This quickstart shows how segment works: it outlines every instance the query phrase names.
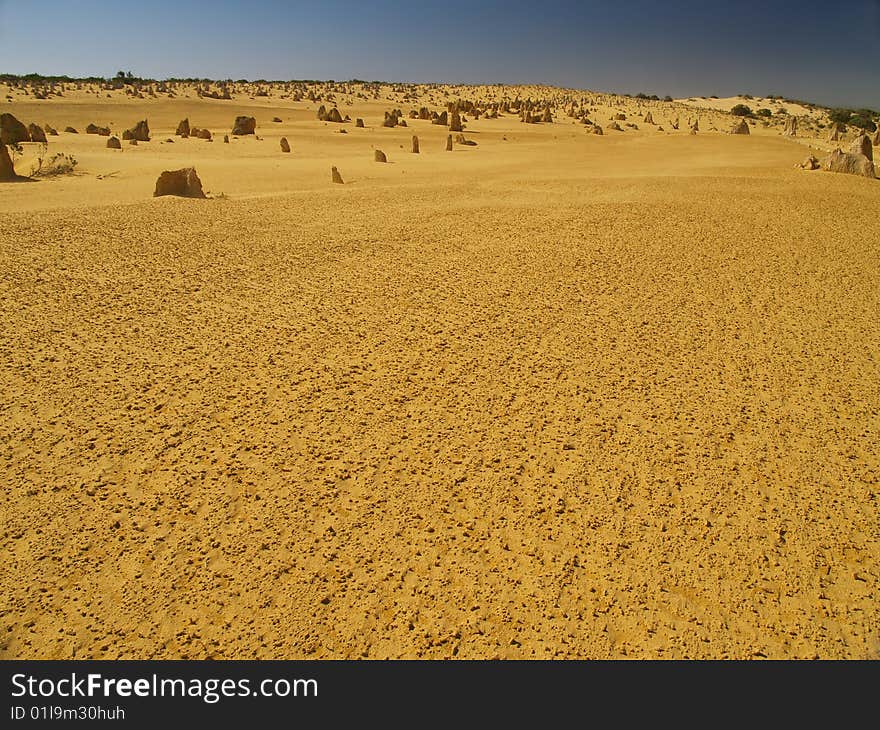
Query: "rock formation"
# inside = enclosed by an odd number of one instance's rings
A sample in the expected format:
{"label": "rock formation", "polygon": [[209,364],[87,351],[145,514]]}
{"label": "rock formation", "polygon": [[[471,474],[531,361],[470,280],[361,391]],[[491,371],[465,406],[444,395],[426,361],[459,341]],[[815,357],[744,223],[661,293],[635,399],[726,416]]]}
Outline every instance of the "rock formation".
{"label": "rock formation", "polygon": [[179,123],[176,131],[176,135],[187,139],[190,135],[190,124],[188,118],[186,118]]}
{"label": "rock formation", "polygon": [[453,149],[453,139],[451,134],[449,134],[448,136],[447,134],[446,147],[446,151],[452,151]]}
{"label": "rock formation", "polygon": [[122,149],[120,140],[117,137],[113,136],[108,138],[106,145],[107,148],[112,149]]}
{"label": "rock formation", "polygon": [[201,182],[195,169],[191,167],[173,171],[164,171],[157,180],[154,197],[169,196],[175,196],[191,198],[205,198]]}
{"label": "rock formation", "polygon": [[742,118],[735,122],[729,134],[738,135],[750,135],[750,131],[748,123]]}
{"label": "rock formation", "polygon": [[237,116],[232,131],[232,136],[242,136],[255,134],[256,122],[255,117]]}
{"label": "rock formation", "polygon": [[829,141],[839,141],[845,132],[845,126],[837,122],[832,122],[827,139]]}
{"label": "rock formation", "polygon": [[31,141],[27,127],[10,113],[4,113],[0,115],[0,143],[8,145]]}
{"label": "rock formation", "polygon": [[17,176],[16,177],[13,164],[5,143],[0,142],[0,181],[8,181],[15,180]]}
{"label": "rock formation", "polygon": [[334,165],[331,169],[331,178],[333,183],[344,184],[344,182],[337,168]]}
{"label": "rock formation", "polygon": [[150,142],[150,132],[148,124],[146,120],[142,120],[133,127],[123,132],[123,140],[132,140],[132,139],[144,142]]}
{"label": "rock formation", "polygon": [[787,118],[784,129],[783,134],[784,136],[793,137],[797,137],[797,118],[792,116]]}
{"label": "rock formation", "polygon": [[387,161],[386,155],[380,150],[376,149],[374,152],[374,161],[381,163],[386,163]]}
{"label": "rock formation", "polygon": [[449,122],[449,130],[452,132],[461,132],[463,131],[461,119],[460,115],[457,109],[453,109]]}
{"label": "rock formation", "polygon": [[419,147],[419,141],[417,136],[413,135],[412,138],[412,147],[411,149],[412,153],[418,154],[420,152]]}
{"label": "rock formation", "polygon": [[28,124],[28,132],[30,137],[30,141],[40,143],[47,143],[47,139],[44,130],[34,123]]}
{"label": "rock formation", "polygon": [[100,127],[94,124],[89,124],[86,128],[86,133],[91,134],[110,137],[110,129],[105,127]]}
{"label": "rock formation", "polygon": [[848,174],[859,175],[873,179],[875,176],[875,171],[873,163],[865,155],[841,152],[838,148],[830,154],[822,163],[823,169],[827,171]]}
{"label": "rock formation", "polygon": [[290,153],[291,149],[288,141],[286,137],[282,137],[280,141],[280,148],[283,153]]}
{"label": "rock formation", "polygon": [[852,143],[849,152],[855,154],[861,154],[873,162],[873,147],[870,139],[865,133],[861,133]]}
{"label": "rock formation", "polygon": [[798,166],[801,168],[807,170],[815,170],[819,169],[820,165],[819,161],[814,155],[810,155]]}

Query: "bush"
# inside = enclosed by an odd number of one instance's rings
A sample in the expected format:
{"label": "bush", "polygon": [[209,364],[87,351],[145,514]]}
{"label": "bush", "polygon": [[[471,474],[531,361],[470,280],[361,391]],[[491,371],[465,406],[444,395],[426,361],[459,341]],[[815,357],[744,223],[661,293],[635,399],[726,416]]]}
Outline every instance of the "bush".
{"label": "bush", "polygon": [[30,177],[35,178],[46,178],[72,174],[79,163],[73,156],[63,153],[57,153],[47,159],[43,156],[48,148],[44,145],[40,154],[30,172]]}
{"label": "bush", "polygon": [[872,132],[876,130],[877,126],[872,117],[876,115],[871,109],[863,109],[855,110],[838,108],[830,111],[829,116],[832,121],[837,123],[856,127],[868,131]]}
{"label": "bush", "polygon": [[850,109],[834,109],[829,112],[829,115],[831,121],[843,124],[848,124],[852,113]]}
{"label": "bush", "polygon": [[666,95],[663,99],[664,102],[672,102],[673,100],[672,96]]}
{"label": "bush", "polygon": [[766,108],[762,108],[758,110],[757,109],[756,115],[762,117],[768,117],[772,116],[772,113],[770,109]]}
{"label": "bush", "polygon": [[752,116],[752,111],[748,106],[741,104],[736,104],[731,110],[731,114],[738,116]]}
{"label": "bush", "polygon": [[869,118],[861,115],[855,115],[850,118],[848,123],[852,126],[859,128],[866,131],[873,132],[877,129],[877,125]]}

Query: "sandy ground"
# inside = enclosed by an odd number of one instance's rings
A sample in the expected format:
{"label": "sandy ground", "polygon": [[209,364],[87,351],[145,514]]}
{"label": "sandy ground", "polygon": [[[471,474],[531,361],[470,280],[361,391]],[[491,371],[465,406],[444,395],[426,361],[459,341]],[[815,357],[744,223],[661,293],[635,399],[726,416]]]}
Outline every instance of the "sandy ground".
{"label": "sandy ground", "polygon": [[[154,141],[108,151],[104,138],[61,133],[49,150],[75,153],[81,174],[56,180],[0,185],[0,421],[2,504],[0,656],[36,658],[215,658],[880,657],[878,498],[880,490],[880,181],[794,169],[814,140],[786,140],[772,127],[741,138],[707,130],[728,128],[730,116],[701,117],[701,134],[686,134],[686,108],[611,100],[636,115],[651,107],[660,126],[594,136],[561,114],[553,125],[522,125],[515,116],[471,122],[465,134],[479,146],[444,152],[447,129],[414,120],[406,130],[381,128],[382,110],[405,105],[391,95],[340,105],[342,111],[365,118],[366,130],[318,122],[315,103],[279,99],[131,99],[72,94],[42,102],[16,96],[2,107],[26,123],[109,124],[118,132],[147,117]],[[194,164],[213,200],[152,199],[159,171]],[[255,113],[261,138],[221,143],[236,114]],[[214,143],[169,138],[182,117],[218,136]],[[347,185],[330,184],[330,165],[338,165]],[[24,173],[37,151],[30,144],[17,168]],[[390,165],[373,163],[373,147],[386,151]],[[682,132],[668,133],[672,115],[682,115]],[[409,153],[410,135],[419,134],[422,154]],[[289,138],[294,153],[281,155],[280,136]],[[612,105],[592,115],[606,125]]]}

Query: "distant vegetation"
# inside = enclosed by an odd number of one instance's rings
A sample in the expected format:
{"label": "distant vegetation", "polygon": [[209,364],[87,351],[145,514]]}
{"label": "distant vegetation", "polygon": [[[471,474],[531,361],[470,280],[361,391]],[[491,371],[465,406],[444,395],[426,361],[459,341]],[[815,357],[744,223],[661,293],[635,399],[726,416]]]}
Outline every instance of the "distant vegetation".
{"label": "distant vegetation", "polygon": [[[318,80],[310,79],[267,80],[263,79],[252,80],[240,79],[234,82],[230,79],[222,80],[191,77],[172,77],[161,80],[137,76],[131,71],[119,70],[113,77],[71,77],[67,75],[45,75],[33,73],[21,75],[13,74],[0,74],[0,82],[12,85],[25,83],[31,84],[84,83],[111,85],[118,90],[126,86],[142,86],[164,82],[173,83],[202,84],[231,84],[322,83]],[[769,94],[766,99],[779,103],[784,102],[800,105],[811,110],[820,109],[827,110],[833,121],[874,132],[880,122],[880,113],[871,109],[832,108],[806,101],[788,98],[775,94]],[[756,114],[745,104],[737,104],[731,111],[736,116],[772,116],[772,112],[766,109],[759,109]],[[642,100],[660,101],[661,97],[641,92],[635,95],[623,94],[625,96]],[[351,79],[347,82],[367,85],[394,84],[387,81],[364,81],[360,79]],[[667,95],[661,99],[665,102],[672,102],[674,97]],[[750,94],[740,94],[744,100],[754,99]],[[718,95],[713,95],[701,99],[719,99]],[[436,84],[422,84],[426,86],[436,86]],[[333,79],[325,83],[336,83]],[[780,113],[786,113],[783,109]]]}
{"label": "distant vegetation", "polygon": [[832,121],[842,124],[857,127],[872,132],[877,129],[877,125],[876,121],[880,115],[875,111],[868,109],[860,109],[856,110],[839,108],[830,111],[829,115]]}

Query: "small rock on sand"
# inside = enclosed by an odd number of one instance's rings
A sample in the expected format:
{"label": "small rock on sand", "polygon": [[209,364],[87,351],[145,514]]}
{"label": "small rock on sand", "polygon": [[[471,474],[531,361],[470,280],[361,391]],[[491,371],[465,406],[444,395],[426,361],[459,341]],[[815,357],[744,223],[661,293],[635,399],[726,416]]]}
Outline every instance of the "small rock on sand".
{"label": "small rock on sand", "polygon": [[256,120],[254,117],[238,116],[235,121],[232,131],[232,135],[237,136],[242,136],[255,134]]}
{"label": "small rock on sand", "polygon": [[191,167],[173,171],[164,171],[157,180],[154,197],[169,196],[174,196],[192,198],[205,198],[201,182],[195,169]]}
{"label": "small rock on sand", "polygon": [[46,134],[44,130],[34,123],[28,124],[28,132],[30,137],[30,141],[40,143],[46,143],[47,141]]}

